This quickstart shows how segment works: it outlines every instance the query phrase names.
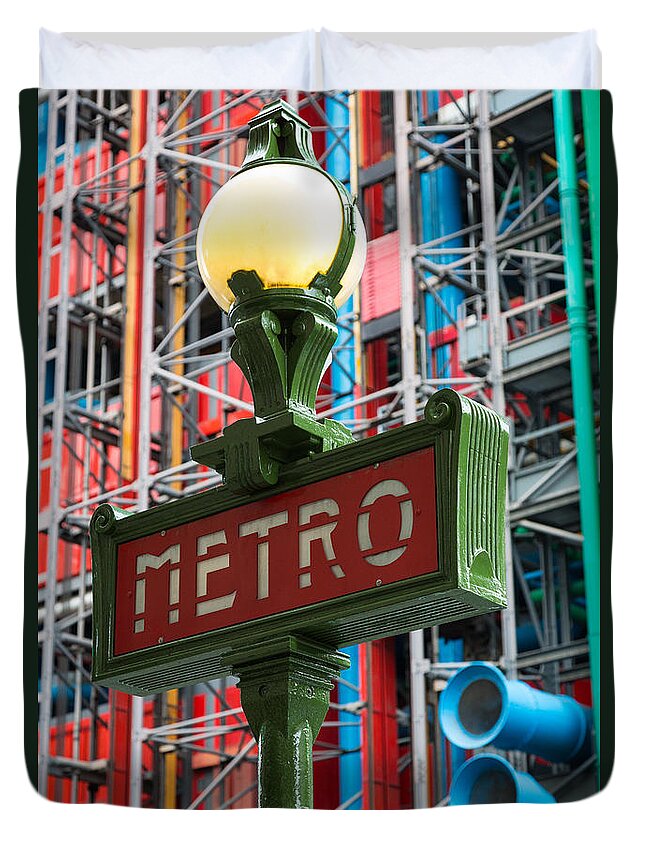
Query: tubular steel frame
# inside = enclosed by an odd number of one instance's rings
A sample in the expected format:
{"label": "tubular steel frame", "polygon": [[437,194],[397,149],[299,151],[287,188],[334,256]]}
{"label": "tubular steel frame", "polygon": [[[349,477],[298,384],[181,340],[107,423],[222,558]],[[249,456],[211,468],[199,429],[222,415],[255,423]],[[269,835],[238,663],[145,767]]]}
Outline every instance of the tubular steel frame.
{"label": "tubular steel frame", "polygon": [[[310,107],[321,121],[312,131],[327,134],[322,164],[336,145],[347,146],[348,128],[329,126],[322,96],[271,91],[225,92],[225,104],[201,115],[202,92],[146,94],[144,145],[128,153],[134,106],[121,92],[44,92],[49,112],[41,248],[39,332],[39,477],[49,487],[40,504],[39,533],[47,536],[46,572],[39,593],[40,701],[39,789],[46,793],[49,779],[72,778],[72,801],[77,799],[79,779],[105,785],[107,768],[95,755],[107,692],[88,684],[86,627],[91,614],[91,581],[86,569],[89,516],[97,504],[105,500],[134,511],[215,485],[220,478],[182,457],[182,448],[205,437],[196,417],[198,393],[222,403],[223,427],[232,412],[252,409],[232,388],[204,386],[198,377],[228,363],[232,332],[223,316],[220,330],[205,332],[199,327],[210,306],[197,271],[194,245],[203,183],[220,186],[237,167],[246,125],[231,126],[231,109],[242,104],[259,107],[281,95],[297,108]],[[434,115],[420,115],[416,99],[394,92],[394,171],[401,256],[401,370],[398,382],[340,403],[333,389],[321,389],[319,419],[347,412],[345,422],[358,436],[419,419],[427,400],[439,387],[451,386],[512,417],[507,564],[510,573],[509,606],[490,635],[486,656],[513,677],[540,679],[551,691],[588,672],[587,645],[572,636],[572,620],[556,618],[570,606],[572,553],[580,544],[575,449],[570,412],[570,384],[557,373],[568,366],[568,350],[549,352],[549,334],[567,335],[566,320],[550,322],[565,296],[560,219],[547,206],[558,186],[557,167],[548,151],[550,92],[539,92],[505,106],[498,94],[479,92],[456,97]],[[159,725],[143,726],[143,699],[132,698],[129,803],[142,804],[142,751],[145,744],[165,756],[205,750],[223,759],[222,767],[195,800],[182,790],[182,807],[228,808],[255,789],[253,785],[226,801],[221,784],[239,762],[254,760],[240,708],[225,708],[195,720],[170,714],[168,701],[159,702]],[[126,274],[113,271],[138,204],[142,207],[139,238],[142,252],[139,355],[136,360],[139,408],[135,476],[125,477],[108,449],[123,445],[123,416],[109,402],[124,395],[123,367],[112,364],[125,328]],[[399,762],[400,771],[412,763],[414,806],[432,805],[428,790],[427,739],[436,741],[437,731],[428,733],[426,707],[437,703],[436,687],[457,664],[438,661],[439,629],[409,635],[411,711],[399,715],[410,727],[411,749]],[[421,243],[418,176],[447,165],[460,175],[467,221],[459,232]],[[423,292],[430,292],[463,343],[459,376],[432,376],[418,341],[427,337],[422,312],[415,322],[415,306]],[[544,138],[527,145],[511,142],[514,123],[539,109],[544,113]],[[518,653],[515,628],[518,609],[525,611],[538,639],[538,650]],[[76,293],[71,273],[71,256],[91,265],[90,290]],[[448,312],[439,289],[444,282],[458,286],[466,297],[456,317]],[[86,177],[74,164],[79,145],[94,151],[95,173]],[[364,361],[360,316],[340,332],[341,348],[353,337]],[[72,758],[60,755],[62,721],[72,723]],[[242,737],[236,753],[220,750],[219,736],[239,730]],[[160,395],[162,435],[151,435],[153,392]],[[90,726],[90,759],[79,760],[82,722]],[[65,453],[76,488],[71,499],[62,480]],[[335,707],[359,718],[366,704],[359,694],[357,702]],[[156,210],[159,183],[167,186],[165,222]],[[317,749],[316,761],[337,757],[343,751],[330,745]],[[531,595],[525,569],[537,573],[539,595]],[[79,575],[70,572],[73,547],[81,550]],[[523,347],[535,345],[535,358],[513,360]],[[59,740],[51,745],[49,735],[54,715],[58,721]],[[58,267],[59,291],[51,294],[53,264]],[[518,198],[517,216],[507,221],[512,197]],[[78,240],[79,228],[91,234],[89,248]],[[541,163],[552,166],[555,176],[545,182]],[[222,129],[204,130],[209,121],[222,117]],[[480,344],[476,357],[466,359],[474,340]],[[223,683],[206,685],[220,699]],[[72,714],[66,714],[67,693],[72,692]],[[357,146],[349,144],[354,173]],[[57,688],[55,715],[48,700]],[[514,755],[514,764],[525,766],[525,756]],[[62,158],[62,187],[55,181]],[[553,512],[562,512],[563,524],[553,521]],[[535,383],[537,364],[545,380]],[[180,454],[163,451],[172,442]],[[591,270],[589,246],[585,264]]]}

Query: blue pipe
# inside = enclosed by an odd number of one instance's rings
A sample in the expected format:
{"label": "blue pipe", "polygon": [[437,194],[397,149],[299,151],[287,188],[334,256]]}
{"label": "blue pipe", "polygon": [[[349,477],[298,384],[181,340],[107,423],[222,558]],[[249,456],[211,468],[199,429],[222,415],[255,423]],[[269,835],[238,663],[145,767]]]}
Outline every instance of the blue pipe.
{"label": "blue pipe", "polygon": [[517,651],[520,653],[535,649],[539,646],[539,641],[536,629],[532,621],[518,623],[516,627],[516,635]]}
{"label": "blue pipe", "polygon": [[[47,166],[47,148],[49,109],[49,101],[45,101],[39,105],[37,112],[37,123],[38,137],[37,141],[38,151],[38,173],[39,177],[44,174]],[[90,150],[94,144],[90,139],[80,141],[75,144],[75,156],[83,154]],[[59,116],[56,138],[56,147],[61,146],[65,140],[65,133],[64,118]],[[56,157],[56,165],[62,164],[65,155],[62,153]]]}
{"label": "blue pipe", "polygon": [[557,695],[534,689],[524,682],[506,679],[496,667],[483,662],[475,662],[466,666],[453,676],[442,693],[439,704],[439,720],[443,733],[452,742],[469,750],[490,745],[503,750],[516,749],[551,761],[568,763],[583,760],[591,753],[592,712],[570,697]]}
{"label": "blue pipe", "polygon": [[[64,691],[66,702],[67,712],[72,711],[74,704],[74,697],[75,693],[73,687],[66,685],[59,686],[58,684],[53,684],[51,691],[51,700],[53,704],[57,703],[60,692]],[[92,685],[86,682],[81,686],[82,696],[88,703],[91,697]],[[41,682],[39,678],[38,683],[38,690],[40,694]]]}
{"label": "blue pipe", "polygon": [[[460,187],[459,177],[452,167],[441,165],[433,170],[420,172],[421,227],[422,239],[424,243],[460,230],[463,225],[461,210]],[[444,312],[430,293],[424,293],[424,301],[426,320],[426,333],[429,334],[450,325],[450,321]],[[458,305],[463,301],[464,295],[462,289],[448,284],[441,287],[439,294],[451,316],[456,319]],[[450,372],[449,358],[450,354],[450,346],[442,346],[436,351],[437,378]],[[423,111],[423,93],[418,94],[420,114],[437,112],[438,107],[438,91],[427,92],[428,109]],[[438,263],[449,263],[458,259],[459,255],[438,255]],[[457,238],[443,243],[442,248],[458,247],[461,241]],[[438,134],[435,139],[438,144],[448,138]],[[431,349],[428,344],[428,357],[430,365]]]}
{"label": "blue pipe", "polygon": [[539,585],[542,580],[543,573],[541,569],[539,569],[524,573],[525,580],[532,585]]}
{"label": "blue pipe", "polygon": [[[531,620],[517,625],[516,631],[517,647],[518,652],[521,653],[539,648],[539,639],[535,627]],[[571,630],[572,639],[579,639],[584,636],[584,632],[578,620],[578,616],[571,616],[574,620]],[[584,607],[584,599],[578,606]],[[579,604],[575,600],[572,604]]]}
{"label": "blue pipe", "polygon": [[[338,729],[339,748],[349,751],[339,758],[339,788],[341,804],[349,800],[362,790],[361,738],[360,727],[353,725],[341,725]],[[331,367],[331,383],[333,391],[338,395],[336,402],[340,404],[348,401],[354,395],[355,375],[355,362],[354,339],[346,330],[341,329],[336,344],[337,348]],[[359,646],[341,649],[350,657],[350,668],[343,673],[343,680],[348,684],[338,683],[338,703],[342,705],[358,701],[360,697]],[[349,129],[342,134],[342,144],[336,144],[329,154],[325,165],[328,172],[350,188]],[[336,128],[349,128],[350,120],[347,94],[338,92],[336,96],[325,98],[325,108],[329,126]],[[338,321],[347,323],[354,311],[353,295],[338,311]],[[355,724],[357,719],[355,715],[340,711],[338,715],[339,722]],[[341,421],[353,418],[355,410],[349,409],[334,416]],[[360,810],[362,806],[362,795],[348,806],[348,810]],[[330,147],[338,137],[329,130],[326,134],[326,148]]]}
{"label": "blue pipe", "polygon": [[450,806],[477,804],[508,803],[556,803],[555,798],[529,774],[515,770],[509,762],[500,756],[492,754],[481,754],[472,758],[462,766],[453,779],[450,794]]}
{"label": "blue pipe", "polygon": [[[353,336],[341,328],[336,344],[337,349],[331,366],[331,381],[334,392],[339,395],[337,402],[342,403],[353,396],[355,383],[355,352]],[[337,137],[331,130],[326,133],[326,147],[335,146],[329,153],[325,164],[327,171],[350,188],[349,130],[342,134],[342,143],[336,143]],[[337,93],[335,97],[325,98],[327,118],[330,126],[336,128],[344,127],[348,128],[350,119],[349,115],[348,98],[347,93]],[[354,298],[353,296],[338,310],[338,321],[347,324],[354,311]],[[340,421],[353,418],[353,410],[347,410],[335,416]]]}
{"label": "blue pipe", "polygon": [[47,154],[47,143],[49,102],[39,104],[37,113],[38,119],[38,175],[43,174],[46,168]]}

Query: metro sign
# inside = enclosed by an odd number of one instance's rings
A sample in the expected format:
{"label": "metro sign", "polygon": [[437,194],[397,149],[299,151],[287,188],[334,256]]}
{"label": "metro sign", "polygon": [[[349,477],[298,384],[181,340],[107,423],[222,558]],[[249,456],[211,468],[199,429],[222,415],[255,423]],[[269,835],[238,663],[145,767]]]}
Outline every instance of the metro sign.
{"label": "metro sign", "polygon": [[106,504],[98,508],[91,523],[94,602],[93,680],[127,691],[144,694],[231,673],[230,658],[246,646],[293,633],[338,647],[495,610],[505,605],[503,518],[508,434],[502,422],[482,406],[449,390],[433,396],[423,421],[298,462],[286,471],[278,486],[252,497],[233,494],[224,486],[137,514],[126,514]]}
{"label": "metro sign", "polygon": [[374,465],[124,543],[118,548],[115,616],[115,654],[118,655],[277,614],[437,570],[434,451],[432,447]]}

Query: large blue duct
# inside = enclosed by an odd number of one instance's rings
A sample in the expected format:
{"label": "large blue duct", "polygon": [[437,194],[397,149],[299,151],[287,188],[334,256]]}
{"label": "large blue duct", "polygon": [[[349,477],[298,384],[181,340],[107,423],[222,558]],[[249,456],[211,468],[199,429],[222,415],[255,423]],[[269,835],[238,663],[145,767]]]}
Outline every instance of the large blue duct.
{"label": "large blue duct", "polygon": [[451,785],[450,798],[450,806],[477,804],[510,803],[556,803],[555,798],[529,774],[515,770],[509,762],[500,756],[492,754],[479,754],[465,763],[456,774]]}
{"label": "large blue duct", "polygon": [[535,689],[520,681],[506,679],[496,667],[482,662],[475,662],[464,667],[451,678],[441,695],[439,705],[439,720],[444,735],[453,743],[469,750],[490,745],[503,750],[520,750],[552,761],[569,763],[584,760],[591,752],[592,712],[568,696],[560,696]]}

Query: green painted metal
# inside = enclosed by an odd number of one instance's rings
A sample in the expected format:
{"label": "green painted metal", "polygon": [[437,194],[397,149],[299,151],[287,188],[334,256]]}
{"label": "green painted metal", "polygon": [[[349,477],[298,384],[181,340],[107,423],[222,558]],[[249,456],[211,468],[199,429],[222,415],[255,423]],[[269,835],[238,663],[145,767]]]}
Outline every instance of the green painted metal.
{"label": "green painted metal", "polygon": [[[230,660],[235,650],[292,634],[336,648],[497,610],[506,604],[504,541],[504,515],[509,428],[493,411],[446,388],[429,400],[422,421],[299,460],[281,470],[277,484],[253,495],[243,495],[226,485],[138,513],[127,514],[106,504],[97,509],[90,524],[94,601],[93,680],[132,693],[143,695],[235,673]],[[312,483],[431,446],[435,451],[439,571],[234,626],[122,655],[114,656],[114,618],[117,554],[119,544]]]}
{"label": "green painted metal", "polygon": [[240,171],[245,170],[253,166],[275,161],[304,163],[315,168],[320,168],[314,153],[310,128],[306,121],[285,101],[277,99],[260,110],[256,116],[249,121],[249,138],[246,155]]}
{"label": "green painted metal", "polygon": [[[295,294],[288,289],[274,289],[267,293],[263,291],[259,281],[255,276],[260,293],[237,298],[229,316],[236,336],[231,355],[244,373],[253,391],[255,416],[264,419],[292,411],[315,418],[315,404],[317,391],[325,363],[337,336],[336,311],[330,296],[326,299],[312,290]],[[232,283],[235,292],[239,292],[234,276]],[[247,281],[255,275],[247,275]]]}
{"label": "green painted metal", "polygon": [[231,658],[232,665],[240,676],[241,702],[258,746],[258,803],[261,808],[313,808],[313,744],[327,713],[334,678],[350,665],[348,656],[333,649],[300,637],[288,636],[283,638],[242,649]]}
{"label": "green painted metal", "polygon": [[313,288],[298,291],[288,288],[273,288],[266,292],[255,272],[235,273],[230,286],[237,297],[229,315],[236,337],[231,352],[232,357],[242,370],[251,388],[257,420],[243,419],[226,428],[222,436],[191,448],[192,458],[219,471],[231,489],[244,493],[276,485],[281,468],[312,453],[330,449],[353,442],[352,433],[343,425],[331,420],[318,421],[315,412],[316,395],[326,361],[337,336],[336,309],[331,296]]}
{"label": "green painted metal", "polygon": [[590,224],[594,275],[594,286],[598,351],[598,358],[600,359],[601,265],[601,249],[600,226],[601,219],[600,178],[600,90],[581,90],[581,96],[584,132],[584,137],[587,173]]}
{"label": "green painted metal", "polygon": [[598,476],[593,395],[582,236],[581,231],[571,91],[559,90],[553,92],[553,108],[557,159],[559,164],[560,182],[559,186],[567,295],[567,312],[570,331],[571,370],[577,452],[577,462],[580,490],[580,510],[583,539],[583,554],[596,748],[598,759],[600,754],[600,545]]}

